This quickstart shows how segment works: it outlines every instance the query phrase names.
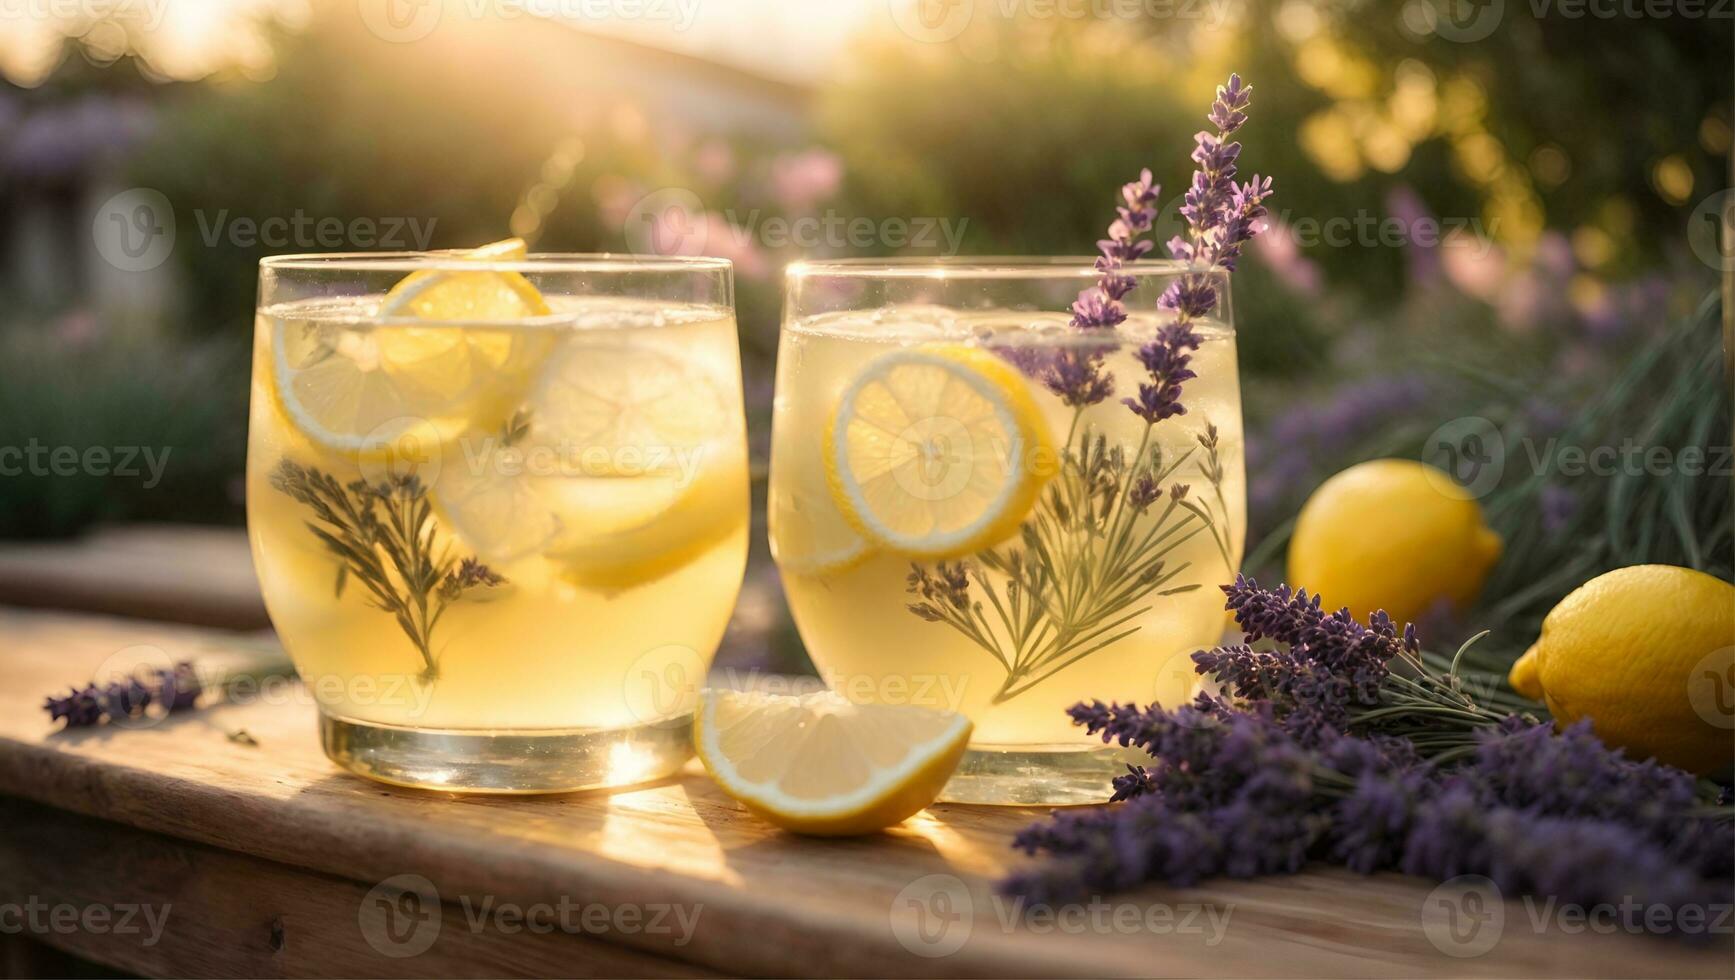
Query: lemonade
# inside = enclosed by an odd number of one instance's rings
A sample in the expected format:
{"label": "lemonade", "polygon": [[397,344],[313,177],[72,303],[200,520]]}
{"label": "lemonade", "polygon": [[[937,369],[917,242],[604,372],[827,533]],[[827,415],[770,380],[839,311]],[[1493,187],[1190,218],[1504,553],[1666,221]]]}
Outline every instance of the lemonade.
{"label": "lemonade", "polygon": [[[263,302],[257,321],[247,484],[250,536],[263,592],[276,629],[321,708],[328,754],[351,768],[388,781],[494,791],[535,791],[634,781],[660,775],[684,761],[692,694],[721,638],[741,582],[747,546],[748,479],[735,322],[724,290],[721,304],[557,292],[570,269],[535,258],[523,270],[462,271],[454,264],[372,277],[390,289]],[[606,280],[606,263],[587,270]]]}
{"label": "lemonade", "polygon": [[[772,546],[799,632],[828,684],[852,700],[912,704],[962,712],[975,723],[971,752],[944,798],[985,802],[1066,802],[1101,790],[1102,745],[1072,725],[1064,710],[1083,699],[1184,702],[1197,691],[1190,653],[1219,642],[1226,621],[1220,584],[1231,580],[1243,554],[1245,517],[1241,416],[1233,330],[1220,321],[1201,321],[1184,396],[1188,413],[1150,425],[1120,402],[1145,372],[1134,355],[1168,320],[1155,311],[1134,314],[1107,340],[1069,330],[1063,313],[899,304],[866,311],[840,310],[786,321],[779,356],[768,514]],[[1115,397],[1071,407],[1026,368],[1070,353],[1094,357],[1119,384]],[[1045,773],[1071,765],[1093,772],[1072,777]]]}

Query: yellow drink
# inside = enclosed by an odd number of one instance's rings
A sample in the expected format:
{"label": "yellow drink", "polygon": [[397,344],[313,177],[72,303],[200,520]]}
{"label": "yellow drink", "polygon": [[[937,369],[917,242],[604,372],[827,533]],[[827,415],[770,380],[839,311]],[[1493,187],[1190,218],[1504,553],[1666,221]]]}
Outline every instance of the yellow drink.
{"label": "yellow drink", "polygon": [[[683,760],[686,716],[737,597],[747,549],[748,478],[734,318],[729,308],[598,298],[549,298],[548,313],[512,322],[433,321],[390,315],[377,296],[268,305],[257,317],[247,485],[250,539],[273,624],[327,720],[326,747],[342,764],[389,781],[500,791],[532,791],[627,781],[658,775]],[[382,757],[386,741],[431,731],[447,740],[413,758]]]}
{"label": "yellow drink", "polygon": [[[1168,319],[1137,312],[1112,335],[1088,338],[1101,366],[1117,380],[1114,397],[1072,407],[1028,371],[996,370],[957,349],[985,350],[1008,364],[1034,364],[1086,342],[1059,313],[968,312],[913,306],[826,314],[786,322],[779,354],[768,517],[771,541],[794,617],[808,651],[830,686],[854,700],[920,704],[963,712],[975,723],[971,752],[945,798],[982,802],[1077,802],[1067,777],[1034,774],[1023,787],[1014,772],[1083,762],[1080,754],[1101,755],[1101,742],[1070,723],[1066,708],[1093,699],[1179,704],[1198,690],[1190,653],[1219,643],[1227,620],[1220,585],[1233,579],[1245,542],[1243,438],[1233,330],[1220,322],[1200,321],[1184,396],[1187,413],[1150,425],[1120,402],[1147,373],[1135,356]],[[929,350],[997,379],[983,388],[1008,404],[1034,405],[1030,458],[1011,464],[1041,471],[1025,480],[1040,487],[1033,506],[1005,518],[988,546],[936,559],[884,544],[840,488],[840,466],[818,449],[837,442],[841,402],[866,376]],[[924,437],[870,429],[874,440],[914,443],[885,453],[933,454],[912,471],[942,483],[960,455],[955,425],[926,424],[909,404],[897,418]],[[895,514],[903,486],[882,478],[858,498]],[[1141,465],[1153,479],[1139,507],[1126,494]],[[1100,794],[1100,775],[1079,776],[1083,794]],[[917,499],[930,492],[900,475]],[[972,763],[987,767],[972,787]]]}

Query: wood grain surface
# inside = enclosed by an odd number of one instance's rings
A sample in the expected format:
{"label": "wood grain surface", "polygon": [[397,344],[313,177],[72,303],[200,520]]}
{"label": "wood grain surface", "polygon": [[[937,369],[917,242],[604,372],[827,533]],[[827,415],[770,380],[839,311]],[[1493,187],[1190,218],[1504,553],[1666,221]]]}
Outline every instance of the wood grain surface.
{"label": "wood grain surface", "polygon": [[135,525],[102,529],[72,542],[8,543],[0,546],[0,604],[86,611],[234,629],[264,629],[270,625],[254,572],[245,532],[232,528],[212,528],[172,525]]}
{"label": "wood grain surface", "polygon": [[[87,678],[107,657],[142,646],[211,663],[251,655],[230,634],[128,620],[0,609],[0,793],[15,797],[0,813],[0,901],[18,902],[36,892],[72,904],[159,902],[179,910],[158,947],[114,935],[43,935],[49,942],[125,969],[157,974],[231,975],[681,974],[911,976],[1730,976],[1735,970],[1727,935],[1700,947],[1645,936],[1574,934],[1532,925],[1532,908],[1509,900],[1493,947],[1475,956],[1449,956],[1429,938],[1431,884],[1397,875],[1358,876],[1335,869],[1188,889],[1147,888],[1056,921],[1028,920],[993,894],[992,882],[1020,860],[1007,846],[1013,831],[1041,815],[1037,810],[940,805],[881,836],[819,841],[785,834],[753,818],[695,771],[657,785],[624,791],[531,798],[466,797],[385,787],[339,772],[319,752],[312,703],[297,685],[138,727],[58,732],[39,707],[44,694]],[[537,933],[507,912],[559,908],[603,909],[592,925]],[[431,946],[407,956],[397,937],[441,908]],[[241,728],[254,737],[253,747],[227,737]],[[394,900],[404,915],[383,923]]]}

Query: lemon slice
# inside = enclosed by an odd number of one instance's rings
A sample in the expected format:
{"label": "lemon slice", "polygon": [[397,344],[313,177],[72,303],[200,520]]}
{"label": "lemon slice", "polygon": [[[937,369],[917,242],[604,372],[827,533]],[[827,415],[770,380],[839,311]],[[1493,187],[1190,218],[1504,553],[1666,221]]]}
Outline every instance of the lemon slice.
{"label": "lemon slice", "polygon": [[823,496],[784,488],[774,484],[768,494],[769,541],[773,558],[782,572],[820,577],[846,571],[857,565],[871,553],[870,546],[839,513],[827,494]]}
{"label": "lemon slice", "polygon": [[822,447],[833,503],[871,543],[911,558],[944,559],[972,553],[1013,535],[1034,505],[1057,460],[1045,420],[1022,375],[989,351],[959,346],[932,346],[888,353],[870,362],[844,391]]}
{"label": "lemon slice", "polygon": [[549,357],[517,414],[522,431],[494,436],[476,431],[463,437],[464,459],[449,456],[434,490],[434,504],[467,545],[489,560],[505,563],[534,554],[545,555],[576,586],[615,592],[657,580],[695,560],[743,526],[748,517],[746,458],[738,423],[739,409],[703,366],[648,343],[588,341],[579,335]]}
{"label": "lemon slice", "polygon": [[780,827],[801,833],[832,836],[869,833],[902,821],[933,802],[962,758],[973,727],[963,715],[908,705],[854,704],[832,691],[792,696],[753,692],[707,691],[694,723],[697,754],[720,788],[754,812]]}
{"label": "lemon slice", "polygon": [[[436,451],[498,400],[530,345],[520,332],[485,326],[549,313],[549,308],[531,284],[516,272],[423,270],[405,277],[386,296],[373,323],[344,324],[316,321],[288,321],[272,332],[272,365],[276,402],[293,425],[320,447],[368,459],[407,455],[412,461]],[[524,243],[510,239],[463,255],[481,262],[524,257]],[[415,320],[442,320],[440,327],[417,327]]]}
{"label": "lemon slice", "polygon": [[572,584],[604,591],[618,591],[655,581],[689,564],[740,529],[748,518],[746,461],[737,454],[735,460],[715,459],[690,477],[671,471],[632,475],[541,480],[536,490],[558,515],[567,515],[555,544],[546,552]]}

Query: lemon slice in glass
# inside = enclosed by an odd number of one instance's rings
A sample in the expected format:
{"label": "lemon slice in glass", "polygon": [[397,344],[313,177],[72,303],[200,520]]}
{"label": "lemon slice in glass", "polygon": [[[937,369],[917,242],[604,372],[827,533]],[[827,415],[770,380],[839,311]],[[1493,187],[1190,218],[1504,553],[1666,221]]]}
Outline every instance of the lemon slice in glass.
{"label": "lemon slice in glass", "polygon": [[930,560],[960,557],[1014,535],[1058,463],[1052,440],[1036,399],[1018,371],[988,351],[963,346],[931,346],[891,352],[871,361],[843,392],[822,448],[831,495],[839,511],[873,544],[902,555]]}
{"label": "lemon slice in glass", "polygon": [[556,356],[533,389],[529,410],[531,443],[558,448],[577,471],[540,482],[536,490],[552,503],[565,525],[558,541],[546,552],[575,584],[611,591],[649,582],[681,567],[739,528],[747,518],[745,453],[734,421],[739,412],[703,366],[650,343],[579,344]]}
{"label": "lemon slice in glass", "polygon": [[838,511],[825,484],[823,470],[810,466],[791,479],[789,486],[773,483],[768,491],[767,512],[770,546],[773,558],[781,571],[797,575],[824,576],[846,571],[854,567],[873,552],[869,544]]}
{"label": "lemon slice in glass", "polygon": [[747,518],[745,451],[730,403],[704,366],[648,343],[591,342],[578,335],[550,356],[508,429],[495,436],[477,431],[463,436],[464,458],[449,457],[434,491],[436,507],[472,549],[492,561],[507,562],[538,552],[550,559],[573,585],[614,592],[656,580],[692,561],[741,528]]}
{"label": "lemon slice in glass", "polygon": [[[504,325],[550,312],[536,289],[520,273],[497,270],[478,271],[422,270],[405,277],[386,295],[372,322],[349,324],[291,320],[272,333],[272,365],[276,402],[293,425],[320,447],[368,459],[435,450],[501,401],[514,369],[528,360],[529,337]],[[524,242],[510,240],[462,254],[479,262],[523,258]],[[417,320],[441,321],[439,326],[417,327]]]}
{"label": "lemon slice in glass", "polygon": [[963,715],[908,705],[855,704],[832,691],[793,696],[755,692],[707,691],[695,720],[696,752],[710,774],[726,793],[775,825],[801,833],[832,836],[869,833],[902,821],[934,801],[963,756],[973,727]]}

